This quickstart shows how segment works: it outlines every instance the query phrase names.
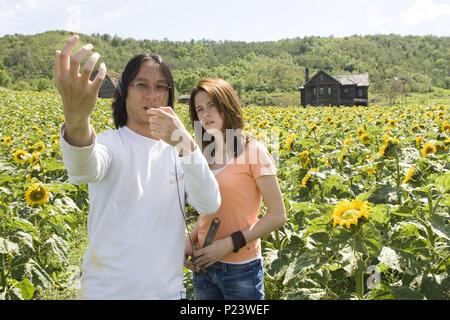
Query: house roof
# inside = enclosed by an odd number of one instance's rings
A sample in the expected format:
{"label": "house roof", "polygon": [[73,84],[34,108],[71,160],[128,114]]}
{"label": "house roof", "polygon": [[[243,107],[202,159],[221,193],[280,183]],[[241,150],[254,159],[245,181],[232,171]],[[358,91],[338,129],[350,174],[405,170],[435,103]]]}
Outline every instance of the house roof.
{"label": "house roof", "polygon": [[356,84],[358,86],[369,86],[369,76],[368,72],[363,74],[349,75],[337,75],[333,77],[343,85],[352,85]]}
{"label": "house roof", "polygon": [[369,73],[350,75],[337,75],[333,76],[326,72],[322,70],[320,70],[299,88],[302,89],[306,85],[316,76],[321,72],[333,79],[339,82],[343,85],[350,85],[365,86],[369,86]]}

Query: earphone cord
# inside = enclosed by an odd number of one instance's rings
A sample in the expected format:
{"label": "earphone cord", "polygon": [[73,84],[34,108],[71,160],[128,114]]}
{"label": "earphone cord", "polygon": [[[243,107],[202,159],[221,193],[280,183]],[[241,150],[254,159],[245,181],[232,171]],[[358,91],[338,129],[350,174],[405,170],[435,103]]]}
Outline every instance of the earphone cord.
{"label": "earphone cord", "polygon": [[181,213],[184,221],[189,238],[189,241],[191,248],[192,255],[194,252],[193,244],[192,240],[191,235],[189,231],[188,226],[186,219],[186,215],[184,210],[184,206],[183,206],[181,201],[179,187],[178,176],[176,158],[176,152],[174,147],[174,154],[175,172],[175,176],[177,188],[178,200],[180,208]]}

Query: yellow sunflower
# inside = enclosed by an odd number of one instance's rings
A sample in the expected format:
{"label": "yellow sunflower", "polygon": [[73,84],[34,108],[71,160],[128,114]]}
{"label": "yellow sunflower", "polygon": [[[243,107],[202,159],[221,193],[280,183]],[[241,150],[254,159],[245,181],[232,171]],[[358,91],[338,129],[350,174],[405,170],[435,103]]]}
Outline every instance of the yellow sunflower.
{"label": "yellow sunflower", "polygon": [[391,127],[396,127],[398,122],[397,121],[397,120],[390,119],[392,120],[388,120],[388,125]]}
{"label": "yellow sunflower", "polygon": [[300,153],[300,160],[303,167],[304,168],[305,168],[310,164],[310,160],[309,155],[310,155],[309,151],[305,150]]}
{"label": "yellow sunflower", "polygon": [[13,153],[13,158],[17,163],[22,164],[26,162],[27,160],[31,155],[27,152],[25,150],[19,149]]}
{"label": "yellow sunflower", "polygon": [[324,165],[329,166],[331,165],[330,160],[328,159],[329,158],[323,157],[319,159]]}
{"label": "yellow sunflower", "polygon": [[416,136],[415,140],[416,146],[416,148],[419,148],[424,141],[424,138],[421,136]]}
{"label": "yellow sunflower", "polygon": [[30,185],[25,193],[25,200],[30,206],[37,205],[42,205],[48,202],[49,198],[49,192],[47,188],[43,185],[38,183],[34,183]]}
{"label": "yellow sunflower", "polygon": [[408,170],[408,171],[404,179],[403,178],[403,183],[407,183],[413,180],[414,176],[416,172],[416,170],[415,166],[411,166]]}
{"label": "yellow sunflower", "polygon": [[9,136],[4,136],[3,138],[2,136],[2,141],[4,145],[9,146],[12,144],[12,138]]}
{"label": "yellow sunflower", "polygon": [[351,224],[357,225],[360,218],[369,218],[369,207],[367,201],[361,201],[360,199],[356,199],[352,201],[345,200],[340,202],[336,205],[332,214],[333,226],[334,227],[339,224],[340,226],[350,228]]}
{"label": "yellow sunflower", "polygon": [[310,180],[311,176],[311,174],[307,173],[302,179],[301,183],[301,187],[306,188],[309,180]]}
{"label": "yellow sunflower", "polygon": [[301,187],[306,188],[309,181],[312,176],[312,173],[316,173],[320,171],[316,168],[311,168],[303,178],[301,182]]}
{"label": "yellow sunflower", "polygon": [[433,154],[437,152],[437,150],[436,146],[432,143],[428,142],[429,143],[426,143],[420,151],[422,156],[427,157],[430,153],[434,153]]}
{"label": "yellow sunflower", "polygon": [[368,144],[370,142],[370,138],[368,134],[364,133],[359,136],[361,143],[366,144]]}
{"label": "yellow sunflower", "polygon": [[51,135],[52,146],[53,145],[59,145],[59,135]]}
{"label": "yellow sunflower", "polygon": [[366,132],[366,130],[364,126],[365,125],[361,125],[357,130],[357,134],[360,136]]}
{"label": "yellow sunflower", "polygon": [[375,174],[376,172],[376,168],[372,167],[368,167],[368,168],[363,169],[363,172],[367,174],[369,176],[371,176]]}
{"label": "yellow sunflower", "polygon": [[347,156],[348,152],[348,149],[345,145],[341,150],[338,155],[338,159],[339,163],[342,163]]}
{"label": "yellow sunflower", "polygon": [[450,131],[450,123],[448,121],[444,121],[442,124],[441,129],[442,132],[449,131]]}
{"label": "yellow sunflower", "polygon": [[294,135],[290,134],[292,135],[288,135],[285,140],[285,148],[287,151],[291,151],[291,147],[293,142],[294,142]]}
{"label": "yellow sunflower", "polygon": [[43,152],[45,150],[45,146],[44,142],[40,141],[36,143],[33,146],[33,150],[39,152]]}
{"label": "yellow sunflower", "polygon": [[343,145],[345,146],[349,146],[351,144],[352,140],[350,137],[345,139],[344,138]]}
{"label": "yellow sunflower", "polygon": [[31,156],[28,160],[31,165],[35,165],[39,160],[40,156],[40,153],[38,152],[33,152]]}
{"label": "yellow sunflower", "polygon": [[395,138],[393,138],[388,136],[387,138],[385,137],[384,143],[380,146],[379,151],[379,155],[385,157],[387,156],[389,151],[391,151],[397,144],[398,146],[399,140]]}

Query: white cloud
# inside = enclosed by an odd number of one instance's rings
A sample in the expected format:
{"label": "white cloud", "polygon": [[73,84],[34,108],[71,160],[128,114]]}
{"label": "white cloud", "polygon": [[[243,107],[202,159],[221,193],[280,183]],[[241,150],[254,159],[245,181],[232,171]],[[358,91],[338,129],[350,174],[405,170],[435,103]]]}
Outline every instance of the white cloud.
{"label": "white cloud", "polygon": [[402,18],[404,22],[410,25],[416,25],[422,22],[435,20],[441,16],[445,16],[450,18],[450,5],[446,4],[440,4],[436,3],[432,0],[417,0],[408,10],[402,13]]}

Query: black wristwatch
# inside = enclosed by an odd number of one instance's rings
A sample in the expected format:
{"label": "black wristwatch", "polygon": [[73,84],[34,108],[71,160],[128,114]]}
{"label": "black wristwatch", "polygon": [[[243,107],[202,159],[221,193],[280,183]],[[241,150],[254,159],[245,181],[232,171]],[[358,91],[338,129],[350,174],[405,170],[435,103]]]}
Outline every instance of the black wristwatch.
{"label": "black wristwatch", "polygon": [[242,232],[240,231],[238,231],[231,234],[232,242],[233,240],[233,245],[234,247],[233,252],[236,253],[243,247],[246,245],[246,241],[244,236]]}

